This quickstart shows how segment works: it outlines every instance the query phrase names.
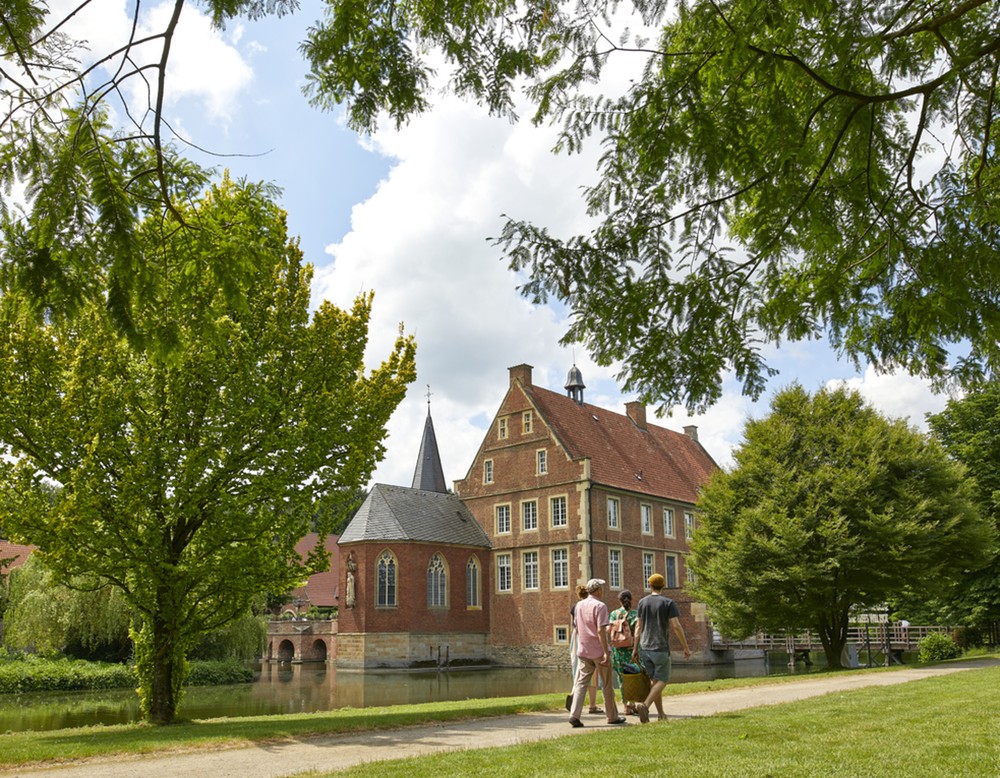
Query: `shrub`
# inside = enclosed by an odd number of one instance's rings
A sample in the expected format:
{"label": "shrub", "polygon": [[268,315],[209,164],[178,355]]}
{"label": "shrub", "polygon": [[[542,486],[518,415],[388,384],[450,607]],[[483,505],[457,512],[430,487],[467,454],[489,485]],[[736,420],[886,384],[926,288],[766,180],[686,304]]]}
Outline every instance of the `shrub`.
{"label": "shrub", "polygon": [[919,659],[920,663],[929,663],[938,662],[959,657],[962,653],[961,647],[955,642],[951,636],[943,633],[930,633],[918,642]]}
{"label": "shrub", "polygon": [[252,682],[254,678],[254,671],[241,662],[234,660],[227,660],[223,661],[191,661],[190,666],[190,673],[185,683],[190,686],[221,685]]}
{"label": "shrub", "polygon": [[[133,666],[68,659],[51,659],[30,655],[17,656],[5,652],[0,658],[0,694],[16,694],[28,692],[54,691],[101,690],[135,687],[137,680]],[[186,681],[186,685],[218,685],[253,682],[255,672],[239,661],[192,661],[190,674]]]}
{"label": "shrub", "polygon": [[135,687],[136,679],[133,669],[126,665],[66,659],[50,659],[28,655],[15,659],[6,659],[0,663],[0,693],[11,694],[41,691],[53,691],[100,690]]}

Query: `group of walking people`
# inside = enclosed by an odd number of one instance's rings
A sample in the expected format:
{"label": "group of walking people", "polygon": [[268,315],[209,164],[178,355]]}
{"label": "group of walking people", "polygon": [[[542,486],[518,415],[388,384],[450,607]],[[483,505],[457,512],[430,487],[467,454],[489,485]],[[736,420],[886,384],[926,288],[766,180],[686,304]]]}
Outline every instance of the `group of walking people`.
{"label": "group of walking people", "polygon": [[[670,678],[671,666],[669,631],[675,634],[687,659],[691,656],[676,603],[663,592],[665,581],[661,574],[653,574],[647,580],[651,593],[641,599],[636,608],[632,609],[632,592],[623,589],[618,596],[620,607],[610,613],[602,598],[606,581],[594,578],[577,588],[579,599],[570,610],[573,627],[571,642],[574,682],[573,693],[567,700],[571,727],[583,727],[581,716],[586,695],[590,695],[590,712],[596,712],[596,687],[601,689],[608,723],[615,725],[625,724],[627,720],[619,711],[615,694],[615,687],[623,689],[624,714],[636,714],[642,724],[648,723],[650,708],[655,707],[659,720],[666,719],[661,692]],[[632,664],[648,677],[650,684],[648,693],[643,700],[627,700],[623,679]]]}

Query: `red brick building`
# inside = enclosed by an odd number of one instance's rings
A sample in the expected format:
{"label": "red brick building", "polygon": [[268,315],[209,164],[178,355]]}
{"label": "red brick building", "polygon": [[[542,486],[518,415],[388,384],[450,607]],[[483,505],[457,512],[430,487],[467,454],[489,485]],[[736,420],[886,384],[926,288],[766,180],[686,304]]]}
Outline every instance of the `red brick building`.
{"label": "red brick building", "polygon": [[609,607],[617,607],[617,593],[630,588],[636,601],[647,593],[645,581],[653,571],[665,575],[670,596],[678,602],[692,652],[708,651],[712,634],[702,605],[691,601],[682,589],[687,573],[688,538],[695,525],[697,491],[718,466],[698,442],[696,428],[688,426],[683,434],[648,423],[644,405],[628,402],[622,415],[584,402],[582,377],[576,366],[571,370],[564,395],[533,385],[530,365],[510,368],[509,386],[489,430],[465,478],[454,483],[456,492],[491,541],[488,595],[490,656],[504,665],[546,665],[566,663],[570,632],[569,609],[575,598],[575,586],[595,576],[609,581],[605,594]]}
{"label": "red brick building", "polygon": [[431,418],[428,412],[412,488],[375,484],[363,505],[339,539],[340,583],[337,666],[347,668],[411,667],[489,662],[488,638],[490,627],[487,592],[490,575],[490,540],[466,507],[454,494],[447,493]]}

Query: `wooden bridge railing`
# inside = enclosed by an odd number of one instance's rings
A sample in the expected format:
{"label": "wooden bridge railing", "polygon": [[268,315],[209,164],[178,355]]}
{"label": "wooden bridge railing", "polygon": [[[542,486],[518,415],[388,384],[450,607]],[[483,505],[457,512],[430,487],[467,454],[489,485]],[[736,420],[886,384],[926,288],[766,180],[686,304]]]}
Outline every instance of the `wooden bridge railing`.
{"label": "wooden bridge railing", "polygon": [[[860,648],[868,645],[875,648],[889,644],[893,650],[916,650],[918,642],[927,635],[933,633],[950,633],[951,628],[942,626],[902,626],[897,623],[876,623],[867,625],[856,625],[849,628],[848,635],[848,643],[852,643]],[[761,649],[771,651],[784,651],[789,652],[822,650],[822,642],[817,632],[807,631],[790,634],[758,633],[742,640],[731,640],[717,633],[713,635],[713,650],[738,649]]]}

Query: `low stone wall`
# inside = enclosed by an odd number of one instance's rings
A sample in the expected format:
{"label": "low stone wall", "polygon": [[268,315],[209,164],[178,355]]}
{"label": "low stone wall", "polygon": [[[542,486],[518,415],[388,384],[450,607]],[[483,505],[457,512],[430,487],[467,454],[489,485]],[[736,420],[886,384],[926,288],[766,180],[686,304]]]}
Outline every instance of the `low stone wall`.
{"label": "low stone wall", "polygon": [[526,667],[539,668],[544,667],[563,668],[567,669],[572,665],[568,646],[547,646],[543,645],[525,646],[502,646],[492,645],[490,649],[490,656],[494,664],[507,667]]}
{"label": "low stone wall", "polygon": [[491,661],[486,633],[343,633],[337,636],[337,667],[345,669],[396,669],[481,664],[487,664]]}

